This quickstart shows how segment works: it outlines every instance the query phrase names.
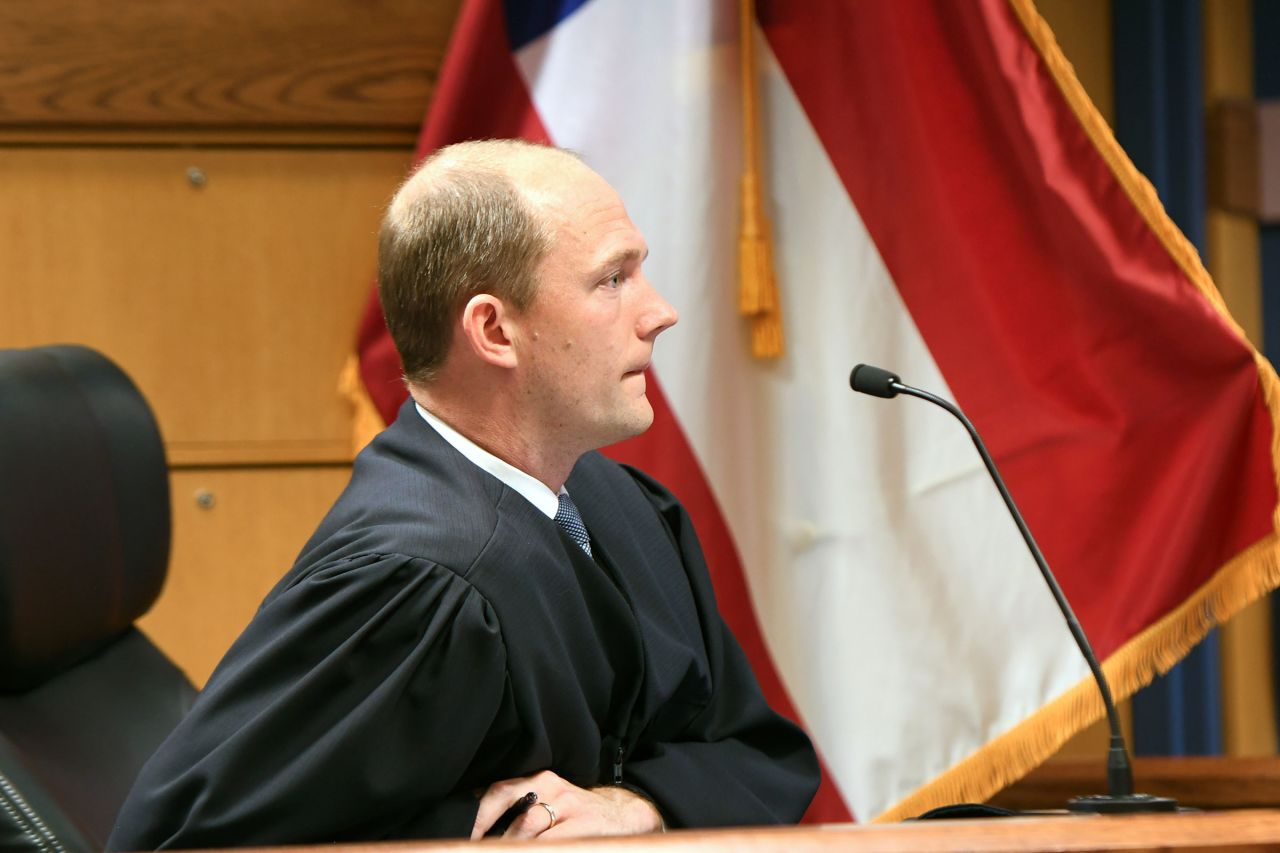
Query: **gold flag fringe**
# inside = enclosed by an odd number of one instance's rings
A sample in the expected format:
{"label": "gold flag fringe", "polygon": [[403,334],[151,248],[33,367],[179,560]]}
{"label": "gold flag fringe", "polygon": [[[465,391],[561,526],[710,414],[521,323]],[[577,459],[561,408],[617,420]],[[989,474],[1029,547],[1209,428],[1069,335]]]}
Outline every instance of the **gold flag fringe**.
{"label": "gold flag fringe", "polygon": [[[1104,712],[1097,686],[1089,676],[1009,730],[995,738],[876,817],[875,822],[901,821],[940,805],[961,802],[981,802],[1017,780],[1053,754],[1076,732],[1101,718]],[[1209,581],[1172,612],[1140,633],[1108,658],[1103,667],[1117,700],[1148,684],[1157,673],[1165,673],[1214,627],[1280,584],[1280,537],[1274,532],[1233,558]]]}
{"label": "gold flag fringe", "polygon": [[783,335],[769,224],[764,210],[758,115],[758,92],[754,45],[754,0],[740,0],[740,47],[743,124],[743,172],[740,185],[739,286],[739,311],[750,318],[753,355],[760,358],[777,358],[783,353]]}
{"label": "gold flag fringe", "polygon": [[340,373],[337,391],[352,406],[351,449],[352,458],[358,453],[386,426],[366,390],[360,375],[358,356],[354,353],[349,355]]}
{"label": "gold flag fringe", "polygon": [[[1127,697],[1183,658],[1210,630],[1280,584],[1280,517],[1280,504],[1272,511],[1273,532],[1228,561],[1211,579],[1174,610],[1123,645],[1102,665],[1117,700]],[[1073,734],[1104,716],[1101,700],[1092,678],[1086,678],[877,816],[876,822],[902,820],[943,804],[983,801],[1022,777],[1058,750]],[[1169,218],[1149,181],[1134,167],[1103,118],[1084,91],[1048,27],[1029,0],[1008,0],[1080,123],[1139,212],[1178,266],[1247,346],[1248,338],[1226,309],[1225,303],[1193,246]],[[1273,423],[1272,458],[1280,488],[1280,380],[1272,365],[1253,348],[1260,386]]]}

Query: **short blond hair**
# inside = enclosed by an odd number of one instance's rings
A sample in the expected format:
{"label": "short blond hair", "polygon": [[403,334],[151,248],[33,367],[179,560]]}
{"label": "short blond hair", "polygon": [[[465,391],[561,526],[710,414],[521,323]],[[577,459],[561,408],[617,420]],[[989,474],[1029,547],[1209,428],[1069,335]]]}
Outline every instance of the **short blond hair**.
{"label": "short blond hair", "polygon": [[561,151],[516,140],[486,140],[445,147],[426,159],[396,194],[384,218],[379,235],[378,278],[379,295],[387,327],[401,357],[406,381],[429,385],[443,364],[452,338],[453,325],[464,304],[477,294],[489,293],[522,311],[529,307],[537,291],[537,268],[552,246],[552,230],[532,208],[502,163],[524,154]]}

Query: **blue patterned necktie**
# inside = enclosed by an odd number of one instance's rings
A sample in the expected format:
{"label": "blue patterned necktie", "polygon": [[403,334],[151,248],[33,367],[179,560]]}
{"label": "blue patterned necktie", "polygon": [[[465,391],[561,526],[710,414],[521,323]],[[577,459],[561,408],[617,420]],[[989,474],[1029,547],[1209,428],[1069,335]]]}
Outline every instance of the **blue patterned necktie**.
{"label": "blue patterned necktie", "polygon": [[567,493],[562,492],[559,496],[559,503],[555,517],[555,521],[559,527],[585,551],[588,556],[592,556],[592,551],[588,534],[577,508]]}

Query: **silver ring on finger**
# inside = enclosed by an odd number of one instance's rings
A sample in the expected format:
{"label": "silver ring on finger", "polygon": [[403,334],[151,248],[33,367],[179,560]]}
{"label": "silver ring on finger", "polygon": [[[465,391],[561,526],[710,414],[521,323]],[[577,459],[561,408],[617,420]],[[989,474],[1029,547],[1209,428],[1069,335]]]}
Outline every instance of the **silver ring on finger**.
{"label": "silver ring on finger", "polygon": [[557,823],[557,816],[555,810],[549,803],[543,801],[539,801],[535,804],[545,809],[550,819],[550,823],[547,828],[548,830],[554,827]]}

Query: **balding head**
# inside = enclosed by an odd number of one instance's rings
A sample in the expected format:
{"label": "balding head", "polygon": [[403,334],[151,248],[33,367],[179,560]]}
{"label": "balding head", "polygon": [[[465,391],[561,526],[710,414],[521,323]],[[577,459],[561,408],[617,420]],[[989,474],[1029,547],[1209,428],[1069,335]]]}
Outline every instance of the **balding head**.
{"label": "balding head", "polygon": [[530,305],[537,290],[537,267],[552,247],[553,233],[546,216],[557,207],[557,186],[567,174],[592,173],[576,156],[561,150],[514,140],[487,140],[447,146],[426,159],[395,195],[382,224],[379,248],[379,293],[388,328],[400,354],[408,381],[425,386],[435,378],[448,350],[458,313],[468,300],[480,293],[490,293],[522,312]]}

